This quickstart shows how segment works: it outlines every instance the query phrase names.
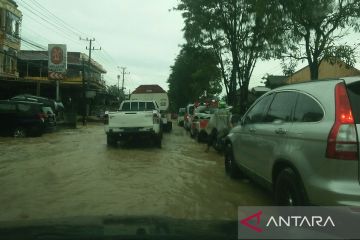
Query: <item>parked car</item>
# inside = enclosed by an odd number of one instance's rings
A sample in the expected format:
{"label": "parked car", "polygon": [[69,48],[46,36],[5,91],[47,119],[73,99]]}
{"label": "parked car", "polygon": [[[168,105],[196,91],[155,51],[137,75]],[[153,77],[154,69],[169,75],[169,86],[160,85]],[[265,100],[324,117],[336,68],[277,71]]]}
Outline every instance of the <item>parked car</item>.
{"label": "parked car", "polygon": [[180,108],[178,113],[177,120],[178,126],[184,126],[184,118],[186,110],[186,108]]}
{"label": "parked car", "polygon": [[37,136],[41,136],[43,134],[45,127],[45,116],[43,108],[43,104],[31,102],[18,101],[8,100],[2,100],[0,103],[0,130],[2,134],[11,135],[15,137]]}
{"label": "parked car", "polygon": [[330,205],[341,205],[360,206],[360,180],[359,147],[360,117],[360,77],[315,81],[306,83],[290,85],[271,91],[256,101],[243,117],[240,125],[233,128],[227,137],[226,142],[225,170],[232,178],[238,174],[247,176],[266,187],[274,191],[276,202],[280,205],[303,205],[312,204],[325,206]]}
{"label": "parked car", "polygon": [[62,111],[64,110],[64,106],[62,102],[58,102],[54,100],[48,98],[37,96],[32,95],[28,94],[20,94],[22,95],[18,95],[11,98],[11,100],[23,101],[32,102],[42,103],[44,106],[51,107],[53,112],[56,114],[60,111]]}
{"label": "parked car", "polygon": [[186,111],[184,117],[184,128],[189,131],[191,126],[191,118],[194,113],[194,108],[195,108],[194,104],[188,104],[186,108]]}
{"label": "parked car", "polygon": [[225,106],[221,108],[217,108],[211,116],[205,130],[206,130],[208,136],[211,136],[211,146],[216,150],[220,152],[224,150],[225,143],[225,139],[228,134],[233,126],[237,124],[232,122],[233,116],[231,112],[231,107],[225,107]]}
{"label": "parked car", "polygon": [[42,106],[42,110],[44,114],[44,124],[45,131],[52,131],[56,130],[57,123],[56,116],[51,107],[46,106]]}
{"label": "parked car", "polygon": [[198,142],[206,141],[208,137],[208,135],[206,131],[206,128],[211,117],[214,113],[215,112],[215,108],[210,108],[207,106],[200,106],[194,109],[194,115],[191,120],[191,124],[190,135],[198,140]]}

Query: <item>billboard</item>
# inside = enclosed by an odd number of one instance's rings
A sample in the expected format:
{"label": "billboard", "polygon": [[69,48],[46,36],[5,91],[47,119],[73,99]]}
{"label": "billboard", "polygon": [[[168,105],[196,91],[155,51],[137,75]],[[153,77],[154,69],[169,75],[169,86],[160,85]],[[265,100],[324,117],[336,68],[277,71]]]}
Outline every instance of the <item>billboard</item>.
{"label": "billboard", "polygon": [[49,79],[56,80],[60,80],[64,79],[66,74],[67,68],[67,46],[64,44],[49,44],[48,47],[48,54],[49,58],[48,63]]}

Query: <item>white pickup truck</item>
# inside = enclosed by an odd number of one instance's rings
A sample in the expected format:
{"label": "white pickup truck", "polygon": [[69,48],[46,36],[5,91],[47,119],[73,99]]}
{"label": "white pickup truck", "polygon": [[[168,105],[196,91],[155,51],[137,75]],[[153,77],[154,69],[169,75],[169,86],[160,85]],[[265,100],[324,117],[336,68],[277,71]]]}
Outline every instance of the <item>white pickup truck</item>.
{"label": "white pickup truck", "polygon": [[107,136],[107,144],[111,146],[116,145],[119,140],[127,140],[131,138],[144,137],[148,137],[153,140],[157,147],[161,147],[162,133],[160,125],[161,121],[161,117],[157,103],[154,101],[123,101],[118,112],[108,112],[108,122],[105,127],[105,131]]}

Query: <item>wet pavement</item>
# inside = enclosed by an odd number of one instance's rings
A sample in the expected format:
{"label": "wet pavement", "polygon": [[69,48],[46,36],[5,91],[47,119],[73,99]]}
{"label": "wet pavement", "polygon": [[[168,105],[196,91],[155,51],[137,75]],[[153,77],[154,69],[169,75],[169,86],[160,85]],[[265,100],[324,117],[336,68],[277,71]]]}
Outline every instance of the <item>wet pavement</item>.
{"label": "wet pavement", "polygon": [[11,138],[0,138],[0,221],[43,219],[82,216],[103,216],[107,215],[128,216],[146,216],[150,215],[186,219],[225,220],[237,219],[237,206],[272,205],[272,199],[269,193],[246,180],[232,180],[225,175],[224,170],[223,157],[212,149],[209,153],[204,152],[206,145],[197,143],[182,128],[174,126],[173,132],[164,136],[162,150],[145,143],[138,143],[112,148],[107,147],[103,124],[93,124],[77,129],[64,129],[54,133],[46,134],[40,138],[15,139]]}

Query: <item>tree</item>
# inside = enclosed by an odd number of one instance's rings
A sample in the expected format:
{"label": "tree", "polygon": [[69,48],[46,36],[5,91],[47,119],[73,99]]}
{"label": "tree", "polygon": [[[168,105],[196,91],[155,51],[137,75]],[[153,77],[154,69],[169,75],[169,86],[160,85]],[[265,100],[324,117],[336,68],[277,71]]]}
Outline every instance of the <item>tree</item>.
{"label": "tree", "polygon": [[182,0],[176,9],[182,11],[185,22],[184,34],[186,39],[189,43],[207,48],[212,48],[216,55],[219,63],[224,86],[227,93],[228,104],[237,105],[236,92],[238,86],[241,92],[240,99],[241,108],[245,110],[245,104],[247,99],[249,82],[258,59],[262,58],[267,60],[277,48],[275,46],[280,42],[276,33],[279,29],[279,25],[275,18],[280,16],[272,13],[277,9],[266,0]]}
{"label": "tree", "polygon": [[319,66],[322,60],[328,60],[333,63],[341,60],[346,62],[349,65],[354,65],[355,61],[354,55],[357,45],[351,46],[344,44],[337,45],[338,40],[340,40],[352,30],[359,30],[360,0],[274,0],[278,1],[277,6],[282,10],[285,22],[284,26],[285,36],[287,40],[286,44],[287,52],[283,57],[299,60],[307,60],[310,70],[312,80],[318,79]]}
{"label": "tree", "polygon": [[108,95],[113,97],[114,98],[118,99],[119,101],[123,99],[124,97],[124,93],[119,89],[117,85],[110,85],[112,86],[107,86],[106,91],[106,92]]}
{"label": "tree", "polygon": [[176,59],[174,64],[171,68],[171,73],[168,80],[169,86],[169,96],[172,110],[175,111],[179,108],[186,106],[189,102],[193,102],[197,100],[206,93],[209,96],[215,96],[221,93],[222,89],[220,83],[221,79],[219,70],[216,63],[218,63],[213,51],[189,45],[184,45]]}

